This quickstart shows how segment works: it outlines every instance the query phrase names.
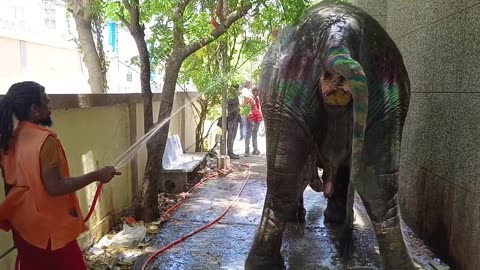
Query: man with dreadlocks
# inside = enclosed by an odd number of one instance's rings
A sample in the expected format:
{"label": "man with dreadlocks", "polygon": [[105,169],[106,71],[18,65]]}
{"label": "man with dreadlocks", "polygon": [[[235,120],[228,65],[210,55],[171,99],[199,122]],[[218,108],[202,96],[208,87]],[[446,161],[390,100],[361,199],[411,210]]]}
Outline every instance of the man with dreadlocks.
{"label": "man with dreadlocks", "polygon": [[[46,127],[52,126],[51,111],[48,97],[43,86],[34,82],[22,82],[12,85],[0,103],[0,165],[6,193],[6,199],[0,205],[0,228],[7,231],[12,230],[13,239],[18,252],[16,264],[16,270],[87,270],[86,265],[76,239],[86,228],[75,192],[96,181],[107,183],[116,175],[121,175],[111,166],[77,177],[71,177],[63,148],[55,133]],[[19,122],[15,130],[13,119],[14,115]]]}

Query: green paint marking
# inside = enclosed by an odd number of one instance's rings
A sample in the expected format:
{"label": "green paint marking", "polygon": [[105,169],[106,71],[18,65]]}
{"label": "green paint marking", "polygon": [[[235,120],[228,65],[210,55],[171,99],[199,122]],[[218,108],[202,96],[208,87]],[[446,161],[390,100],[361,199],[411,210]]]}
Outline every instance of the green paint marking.
{"label": "green paint marking", "polygon": [[350,51],[344,48],[338,47],[337,48],[333,48],[329,49],[326,53],[326,55],[330,56],[335,55],[350,55]]}
{"label": "green paint marking", "polygon": [[397,106],[400,102],[400,90],[398,86],[399,85],[395,83],[389,86],[387,96],[391,106]]}
{"label": "green paint marking", "polygon": [[308,95],[307,90],[303,85],[297,82],[291,81],[282,81],[277,84],[277,91],[276,91],[279,95],[283,97],[284,104],[292,105],[296,101],[301,103],[308,111],[312,111],[314,109],[315,103],[313,99]]}

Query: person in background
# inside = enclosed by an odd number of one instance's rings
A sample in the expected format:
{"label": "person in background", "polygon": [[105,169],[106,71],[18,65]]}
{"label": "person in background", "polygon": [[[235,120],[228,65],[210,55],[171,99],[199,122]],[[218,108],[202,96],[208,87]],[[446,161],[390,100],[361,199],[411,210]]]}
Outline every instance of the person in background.
{"label": "person in background", "polygon": [[231,159],[239,159],[239,156],[233,152],[234,143],[236,136],[239,123],[241,130],[243,127],[241,123],[239,100],[238,96],[239,96],[238,84],[233,86],[232,97],[228,99],[227,110],[228,111],[227,118],[227,153]]}
{"label": "person in background", "polygon": [[245,156],[249,156],[250,148],[249,149],[250,141],[250,137],[252,141],[253,149],[252,155],[260,155],[260,151],[258,150],[258,146],[257,141],[259,125],[263,118],[261,112],[260,105],[260,101],[258,95],[258,90],[255,86],[252,91],[252,95],[246,98],[246,103],[250,105],[250,112],[247,117],[248,123],[248,130],[245,142]]}
{"label": "person in background", "polygon": [[240,140],[241,140],[247,136],[248,130],[248,125],[247,116],[248,112],[241,108],[249,108],[248,103],[247,105],[246,101],[251,95],[251,88],[252,86],[251,81],[246,81],[240,91],[240,103],[241,109],[240,107],[241,123],[241,129]]}
{"label": "person in background", "polygon": [[[240,122],[240,129],[242,129],[241,119],[240,115],[239,98],[239,87],[237,83],[237,85],[233,85],[232,90],[234,90],[229,93],[230,97],[227,102],[227,152],[228,156],[232,159],[239,159],[239,156],[235,154],[233,150],[234,148],[234,143],[236,136],[238,128]],[[217,124],[218,127],[222,128],[222,117],[220,117]]]}
{"label": "person in background", "polygon": [[[76,240],[81,233],[87,230],[75,192],[96,181],[107,183],[115,176],[120,174],[115,168],[110,166],[76,177],[71,177],[65,153],[61,143],[54,132],[48,128],[52,125],[51,110],[45,88],[36,82],[27,81],[13,84],[0,102],[0,165],[7,198],[0,204],[0,228],[7,231],[11,230],[17,251],[16,270],[87,270],[82,253]],[[18,126],[14,129],[14,115],[18,121]]]}

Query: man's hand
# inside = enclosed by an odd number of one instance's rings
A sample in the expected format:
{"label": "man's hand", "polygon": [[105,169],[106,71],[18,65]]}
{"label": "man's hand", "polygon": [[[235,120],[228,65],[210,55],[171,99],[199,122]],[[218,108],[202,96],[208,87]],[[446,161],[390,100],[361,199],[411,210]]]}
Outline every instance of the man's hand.
{"label": "man's hand", "polygon": [[98,179],[99,182],[103,183],[107,183],[115,176],[121,175],[121,172],[119,172],[112,166],[107,166],[103,168],[96,171]]}

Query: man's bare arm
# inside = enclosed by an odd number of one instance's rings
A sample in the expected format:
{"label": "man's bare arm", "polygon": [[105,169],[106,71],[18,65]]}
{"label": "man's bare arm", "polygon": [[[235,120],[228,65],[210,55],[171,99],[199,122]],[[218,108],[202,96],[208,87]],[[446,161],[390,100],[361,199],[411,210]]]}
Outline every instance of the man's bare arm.
{"label": "man's bare arm", "polygon": [[45,189],[49,195],[54,196],[59,196],[68,194],[74,192],[83,188],[93,182],[98,181],[104,183],[108,183],[113,177],[117,175],[121,175],[121,173],[116,171],[114,167],[108,166],[96,171],[91,172],[81,176],[75,177],[62,177],[60,167],[46,168],[42,168],[42,179]]}

